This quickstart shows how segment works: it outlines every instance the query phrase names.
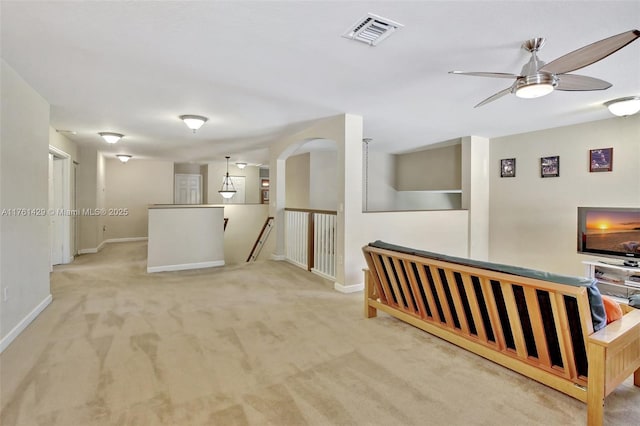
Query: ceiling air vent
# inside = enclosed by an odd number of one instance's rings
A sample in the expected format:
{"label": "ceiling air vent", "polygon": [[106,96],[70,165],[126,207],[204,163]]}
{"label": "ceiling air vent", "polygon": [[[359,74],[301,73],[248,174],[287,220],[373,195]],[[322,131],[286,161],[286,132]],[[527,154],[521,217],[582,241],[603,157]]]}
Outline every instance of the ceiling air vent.
{"label": "ceiling air vent", "polygon": [[359,20],[344,33],[343,37],[359,41],[374,46],[376,45],[393,33],[397,29],[403,27],[403,25],[388,19],[370,13]]}

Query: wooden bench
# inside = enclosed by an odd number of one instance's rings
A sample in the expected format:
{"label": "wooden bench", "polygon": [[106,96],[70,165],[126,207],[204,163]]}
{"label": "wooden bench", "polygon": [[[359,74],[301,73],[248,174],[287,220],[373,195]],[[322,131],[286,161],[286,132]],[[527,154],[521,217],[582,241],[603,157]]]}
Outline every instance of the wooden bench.
{"label": "wooden bench", "polygon": [[372,318],[380,310],[412,325],[587,403],[587,421],[589,425],[602,425],[604,398],[633,373],[635,386],[640,386],[640,310],[624,305],[622,318],[595,332],[591,309],[590,298],[600,297],[596,287],[595,293],[586,286],[576,286],[499,271],[502,265],[490,264],[490,268],[457,263],[462,259],[439,255],[409,249],[400,250],[386,243],[376,242],[362,248],[368,267],[365,271],[365,317]]}

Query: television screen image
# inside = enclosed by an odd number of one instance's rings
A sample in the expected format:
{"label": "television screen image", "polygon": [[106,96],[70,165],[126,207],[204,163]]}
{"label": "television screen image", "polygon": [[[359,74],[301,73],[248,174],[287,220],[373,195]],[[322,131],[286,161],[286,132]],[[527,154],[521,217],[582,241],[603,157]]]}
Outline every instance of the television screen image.
{"label": "television screen image", "polygon": [[579,231],[581,239],[581,246],[578,251],[625,257],[633,257],[640,258],[640,209],[626,208],[579,208]]}

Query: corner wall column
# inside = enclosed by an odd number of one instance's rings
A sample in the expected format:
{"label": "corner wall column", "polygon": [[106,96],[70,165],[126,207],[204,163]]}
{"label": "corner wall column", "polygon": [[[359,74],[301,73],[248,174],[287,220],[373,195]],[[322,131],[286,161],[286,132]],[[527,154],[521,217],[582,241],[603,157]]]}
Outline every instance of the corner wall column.
{"label": "corner wall column", "polygon": [[477,136],[467,136],[462,138],[462,208],[468,210],[469,214],[468,231],[468,257],[480,260],[489,260],[489,199],[490,191],[489,168],[489,158],[490,152],[489,139]]}

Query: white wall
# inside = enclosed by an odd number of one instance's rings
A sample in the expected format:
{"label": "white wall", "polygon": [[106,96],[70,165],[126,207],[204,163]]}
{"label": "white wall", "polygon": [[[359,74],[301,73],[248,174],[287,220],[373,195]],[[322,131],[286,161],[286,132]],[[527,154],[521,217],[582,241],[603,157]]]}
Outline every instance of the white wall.
{"label": "white wall", "polygon": [[287,174],[286,179],[286,207],[293,208],[337,211],[338,206],[337,157],[337,151],[322,150],[309,152],[292,156],[286,159]]}
{"label": "white wall", "polygon": [[[369,146],[368,163],[368,200],[363,200],[363,211],[387,211],[395,209],[396,191],[394,187],[395,173],[395,155],[372,151]],[[364,169],[366,164],[363,164],[363,181],[365,180]],[[363,182],[363,194],[365,190]]]}
{"label": "white wall", "polygon": [[[0,209],[34,209],[32,214],[19,215],[10,213],[0,215],[0,351],[4,350],[10,343],[51,301],[49,275],[50,258],[49,231],[49,219],[47,214],[37,214],[48,209],[49,104],[22,79],[4,60],[0,60],[0,97],[1,101],[0,158]],[[4,301],[5,290],[7,297]]]}
{"label": "white wall", "polygon": [[123,163],[116,159],[106,159],[106,202],[107,213],[111,208],[118,212],[122,209],[127,209],[128,214],[123,216],[117,215],[107,215],[104,219],[104,225],[106,226],[105,239],[137,238],[148,236],[148,215],[147,206],[153,204],[173,204],[174,166],[171,161],[151,160],[145,160],[133,158],[128,163]]}
{"label": "white wall", "polygon": [[[581,261],[590,257],[576,254],[577,206],[640,206],[640,114],[626,118],[614,118],[588,123],[492,139],[490,143],[490,257],[492,261],[508,263],[574,275],[584,275]],[[613,172],[589,173],[589,149],[613,147]],[[556,178],[540,178],[540,157],[560,155],[560,176]],[[499,161],[504,158],[516,158],[516,178],[499,178]]]}
{"label": "white wall", "polygon": [[287,208],[310,209],[310,153],[304,153],[298,155],[292,156],[286,159],[286,168],[287,172],[285,189],[286,193],[285,198],[285,204]]}
{"label": "white wall", "polygon": [[[226,265],[245,263],[256,240],[268,216],[269,208],[267,204],[258,204],[244,205],[238,204],[236,205],[224,205],[224,217],[229,219],[224,235],[224,257]],[[276,237],[275,234],[269,236],[258,258],[260,260],[267,259],[273,251]]]}
{"label": "white wall", "polygon": [[200,164],[190,163],[174,163],[174,173],[177,174],[201,174],[201,166]]}
{"label": "white wall", "polygon": [[66,153],[70,156],[71,160],[77,162],[78,160],[78,149],[76,143],[70,140],[62,134],[57,132],[53,127],[49,127],[49,144],[57,148]]}
{"label": "white wall", "polygon": [[466,136],[461,139],[462,151],[462,208],[469,211],[469,250],[468,257],[480,260],[489,260],[489,237],[490,175],[489,171],[490,155],[490,141],[486,138],[475,136]]}
{"label": "white wall", "polygon": [[[430,190],[434,184],[442,189],[460,189],[460,145],[432,150],[439,153],[438,158],[445,157],[452,163],[454,158],[458,165],[452,168],[448,166],[443,168],[447,175],[433,180],[427,178],[430,174],[430,170],[425,164],[430,164],[432,158],[427,155],[429,150],[416,152],[417,160],[408,159],[412,154],[397,155],[371,151],[371,146],[368,157],[369,168],[368,179],[368,200],[363,199],[363,211],[375,212],[394,211],[461,209],[461,195],[457,193],[449,193]],[[419,182],[411,186],[408,181],[413,177],[417,178]],[[407,167],[408,171],[398,172],[399,167]],[[422,190],[411,190],[407,188],[419,188]],[[403,188],[398,191],[396,187]],[[404,183],[399,183],[398,178]],[[365,176],[363,170],[363,181]]]}
{"label": "white wall", "polygon": [[[101,156],[94,147],[86,146],[81,146],[78,150],[77,183],[77,208],[81,212],[87,209],[98,209],[98,191],[102,189],[99,188],[98,171],[98,157]],[[98,216],[84,214],[79,215],[79,224],[78,253],[88,253],[97,251],[103,240],[101,223]]]}
{"label": "white wall", "polygon": [[286,170],[286,159],[305,143],[315,139],[329,139],[337,143],[337,197],[338,201],[336,254],[337,258],[336,279],[336,287],[343,290],[347,287],[362,284],[362,276],[359,270],[362,258],[359,245],[361,240],[358,220],[362,213],[362,138],[363,126],[362,117],[350,114],[344,114],[317,121],[302,131],[283,138],[270,147],[270,214],[275,217],[277,237],[274,256],[278,258],[284,258],[284,221]]}
{"label": "white wall", "polygon": [[309,208],[311,209],[336,211],[338,206],[337,191],[337,151],[314,151],[310,153],[309,170]]}
{"label": "white wall", "polygon": [[455,144],[447,143],[445,147],[438,143],[436,147],[408,153],[395,155],[395,188],[399,191],[450,190],[461,190],[461,168],[462,164],[461,157],[461,143],[458,139]]}
{"label": "white wall", "polygon": [[468,212],[461,210],[453,211],[423,211],[401,212],[384,212],[366,213],[361,216],[363,230],[361,244],[363,246],[376,240],[381,240],[389,243],[456,256],[467,257],[468,245]]}
{"label": "white wall", "polygon": [[147,272],[155,272],[202,268],[220,266],[224,266],[223,208],[206,206],[190,207],[155,207],[148,210],[149,235],[147,257]]}
{"label": "white wall", "polygon": [[453,193],[433,191],[397,191],[395,194],[394,204],[388,210],[408,211],[415,210],[442,210],[461,209],[461,193]]}

